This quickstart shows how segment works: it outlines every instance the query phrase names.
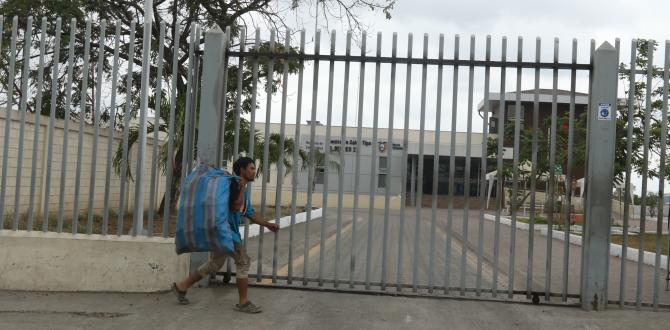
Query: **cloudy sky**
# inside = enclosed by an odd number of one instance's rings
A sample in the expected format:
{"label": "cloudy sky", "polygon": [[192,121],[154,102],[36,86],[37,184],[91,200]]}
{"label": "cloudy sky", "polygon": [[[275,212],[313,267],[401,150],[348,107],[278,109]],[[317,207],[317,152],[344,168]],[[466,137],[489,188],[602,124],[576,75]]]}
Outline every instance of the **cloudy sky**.
{"label": "cloudy sky", "polygon": [[[393,32],[397,34],[397,55],[406,58],[408,50],[408,34],[413,34],[413,57],[421,57],[425,33],[428,37],[427,49],[429,58],[439,57],[440,34],[444,34],[444,58],[454,58],[455,35],[460,35],[459,50],[460,59],[470,57],[471,36],[475,37],[475,59],[484,59],[486,36],[491,36],[491,58],[497,61],[502,57],[502,37],[507,37],[507,60],[515,61],[519,55],[519,36],[523,39],[521,56],[524,61],[535,61],[536,38],[541,38],[541,61],[553,62],[554,38],[559,38],[559,62],[571,62],[573,38],[577,43],[577,63],[588,63],[591,39],[599,46],[605,41],[614,44],[617,37],[621,42],[620,61],[629,63],[631,39],[636,38],[651,38],[659,40],[662,48],[665,39],[670,37],[670,31],[666,15],[670,12],[670,1],[652,0],[627,1],[619,0],[570,0],[558,1],[524,0],[498,1],[476,0],[464,1],[398,0],[391,20],[386,20],[381,13],[364,13],[362,17],[368,33],[366,55],[375,57],[378,33],[381,33],[381,54],[390,57]],[[357,125],[359,112],[363,114],[363,126],[389,127],[389,110],[394,109],[394,127],[403,128],[405,109],[409,106],[409,128],[433,130],[451,130],[454,109],[456,114],[455,126],[457,131],[467,131],[469,107],[469,83],[472,78],[472,132],[482,132],[482,118],[476,113],[477,105],[484,98],[485,80],[483,68],[475,68],[471,79],[467,67],[459,69],[456,79],[453,67],[443,67],[441,90],[439,86],[438,67],[427,67],[425,86],[426,90],[425,113],[422,118],[422,66],[413,66],[407,95],[407,65],[396,66],[395,93],[391,93],[391,64],[381,64],[378,89],[375,88],[376,75],[375,64],[366,64],[363,90],[359,88],[360,64],[352,63],[350,69],[347,114],[347,125]],[[332,125],[342,124],[345,83],[345,63],[336,63],[333,68],[332,80],[333,98],[330,106],[328,101],[330,78],[328,62],[321,62],[318,75],[318,87],[315,95],[314,67],[311,63],[305,68],[301,123],[311,118],[312,103],[316,103],[316,119],[323,123],[327,121],[328,108],[332,109]],[[337,55],[345,52],[346,28],[336,22],[326,22],[321,18],[318,25],[322,30],[320,48],[322,53],[330,51],[332,39],[329,30],[336,29],[335,47]],[[306,52],[314,52],[314,8],[297,13],[294,29],[306,29]],[[515,69],[507,69],[504,91],[515,91],[518,81],[525,90],[534,88],[534,70],[525,68],[519,78]],[[286,122],[296,122],[298,76],[289,77],[287,95]],[[489,92],[500,92],[502,80],[500,69],[492,68],[490,76]],[[281,93],[273,96],[270,121],[281,122]],[[571,81],[569,70],[560,70],[558,88],[569,90]],[[588,73],[577,72],[576,91],[587,92]],[[552,88],[552,70],[541,70],[540,87]],[[352,53],[359,56],[361,36],[355,36],[352,45]],[[256,120],[265,121],[266,110],[260,108]],[[639,194],[641,187],[641,178],[634,178],[633,182]],[[662,53],[657,51],[655,63],[662,67]],[[625,94],[626,84],[619,83],[619,98]],[[658,182],[649,181],[650,191],[658,191]],[[292,45],[299,45],[299,35],[293,35]],[[375,104],[378,104],[378,118],[375,122]],[[261,104],[265,105],[265,97],[260,97]],[[376,90],[380,98],[375,100]],[[394,95],[392,106],[390,94]]]}

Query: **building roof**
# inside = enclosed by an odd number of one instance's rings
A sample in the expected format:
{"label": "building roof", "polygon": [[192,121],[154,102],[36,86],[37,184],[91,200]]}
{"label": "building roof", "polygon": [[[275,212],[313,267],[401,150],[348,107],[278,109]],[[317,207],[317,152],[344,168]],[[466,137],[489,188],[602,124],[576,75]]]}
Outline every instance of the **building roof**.
{"label": "building roof", "polygon": [[[554,90],[550,89],[537,89],[538,99],[540,103],[549,103],[553,102]],[[560,89],[555,91],[557,98],[557,104],[570,104],[572,96],[572,92],[570,91]],[[519,94],[519,98],[521,102],[534,102],[535,98],[536,90],[532,89],[533,90],[522,90]],[[575,92],[575,105],[587,105],[589,101],[589,96],[587,93]],[[491,110],[497,109],[499,101],[501,100],[501,93],[489,93],[489,99],[491,102]],[[517,97],[517,91],[512,92],[505,92],[504,97],[507,102],[514,102]],[[478,111],[481,112],[484,106],[484,102],[482,99],[478,105]]]}

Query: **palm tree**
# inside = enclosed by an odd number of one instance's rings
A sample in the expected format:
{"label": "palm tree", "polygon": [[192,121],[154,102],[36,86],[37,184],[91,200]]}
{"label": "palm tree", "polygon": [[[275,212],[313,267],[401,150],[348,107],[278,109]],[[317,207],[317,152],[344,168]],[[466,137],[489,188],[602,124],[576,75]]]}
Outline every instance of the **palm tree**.
{"label": "palm tree", "polygon": [[[157,164],[161,173],[166,174],[168,158],[173,161],[173,169],[171,187],[171,208],[175,207],[179,193],[182,170],[182,155],[184,155],[184,143],[185,103],[184,97],[179,97],[176,103],[173,141],[175,154],[168,156],[168,143],[164,143],[160,147]],[[229,110],[226,115],[224,135],[224,143],[223,150],[227,158],[233,158],[234,142],[234,134],[239,134],[239,153],[250,154],[248,149],[251,124],[245,119],[240,117],[240,130],[236,133],[234,129],[235,122],[233,110]],[[263,160],[263,154],[265,138],[257,129],[254,135],[254,153],[252,157],[257,161],[258,169],[257,173],[261,174],[264,167]],[[269,137],[269,149],[268,162],[270,166],[279,163],[280,147],[280,134],[272,133]],[[168,129],[170,106],[166,97],[162,97],[159,115],[160,119],[158,126],[158,131],[168,134]],[[293,166],[291,157],[295,144],[293,139],[287,138],[284,142],[284,152],[286,156],[283,162],[286,176],[290,172]],[[120,175],[124,152],[123,143],[121,140],[113,159],[113,166],[117,175]],[[139,141],[139,127],[135,125],[128,128],[128,151]],[[134,181],[132,173],[133,169],[130,164],[133,153],[129,153],[126,162],[127,167],[126,180]],[[152,135],[156,127],[153,122],[147,122],[147,135]],[[158,210],[163,209],[166,195],[163,197]],[[303,160],[306,156],[306,153],[301,150],[299,154]],[[155,99],[153,96],[149,102],[151,106],[155,105]],[[197,148],[192,156],[197,159]],[[198,132],[196,128],[195,136],[197,141]],[[151,156],[148,150],[146,155]]]}
{"label": "palm tree", "polygon": [[[302,161],[302,170],[308,170],[310,173],[312,178],[314,178],[312,182],[312,191],[314,191],[316,183],[316,175],[317,171],[323,170],[325,176],[326,162],[326,154],[318,149],[313,149],[314,153],[314,163],[312,166],[310,163],[310,158],[308,152],[300,150]],[[339,157],[337,158],[332,156],[336,152],[331,152],[331,157],[329,156],[328,167],[339,172],[340,168]]]}

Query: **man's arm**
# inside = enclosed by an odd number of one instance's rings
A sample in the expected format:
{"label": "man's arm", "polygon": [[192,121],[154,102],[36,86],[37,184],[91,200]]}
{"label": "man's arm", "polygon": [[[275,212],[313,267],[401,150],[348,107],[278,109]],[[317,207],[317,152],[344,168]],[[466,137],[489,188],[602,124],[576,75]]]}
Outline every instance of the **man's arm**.
{"label": "man's arm", "polygon": [[256,213],[255,213],[250,217],[248,217],[251,221],[261,226],[263,226],[267,228],[271,231],[276,233],[279,229],[279,227],[277,224],[267,221],[262,218]]}

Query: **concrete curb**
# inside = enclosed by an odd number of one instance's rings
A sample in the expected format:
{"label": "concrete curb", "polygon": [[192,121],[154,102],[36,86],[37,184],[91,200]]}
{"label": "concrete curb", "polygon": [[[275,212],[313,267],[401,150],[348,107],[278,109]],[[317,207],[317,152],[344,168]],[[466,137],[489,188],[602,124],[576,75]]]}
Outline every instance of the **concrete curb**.
{"label": "concrete curb", "polygon": [[[656,253],[652,252],[644,251],[643,258],[643,263],[650,266],[655,266]],[[623,246],[621,245],[610,243],[610,255],[612,256],[621,258],[623,253]],[[639,250],[634,248],[628,247],[627,250],[627,260],[638,262]],[[582,246],[582,237],[577,235],[570,234],[569,239],[570,243],[578,246]],[[565,233],[561,231],[553,230],[553,237],[560,240],[565,241]],[[660,265],[660,269],[667,270],[667,264],[668,256],[661,255]],[[517,221],[516,228],[528,231],[530,228],[529,224],[518,222]],[[511,219],[504,217],[500,217],[500,223],[511,227],[512,223]],[[541,235],[548,236],[548,226],[537,228],[535,230],[540,232]],[[489,221],[495,221],[495,216],[489,214],[485,214],[484,218]]]}
{"label": "concrete curb", "polygon": [[188,274],[189,255],[175,255],[174,238],[90,235],[65,233],[16,231],[2,230],[0,234],[0,290],[51,291],[91,291],[114,292],[156,292],[167,290],[172,282]]}
{"label": "concrete curb", "polygon": [[[250,224],[249,227],[249,237],[254,237],[259,236],[260,226],[256,224]],[[280,228],[290,227],[291,223],[291,215],[280,218],[279,224]],[[295,215],[295,224],[302,223],[306,221],[308,212],[302,212],[304,213],[299,213]],[[312,210],[311,215],[311,220],[321,218],[323,213],[323,208]],[[243,230],[241,227],[242,235],[244,235]]]}

